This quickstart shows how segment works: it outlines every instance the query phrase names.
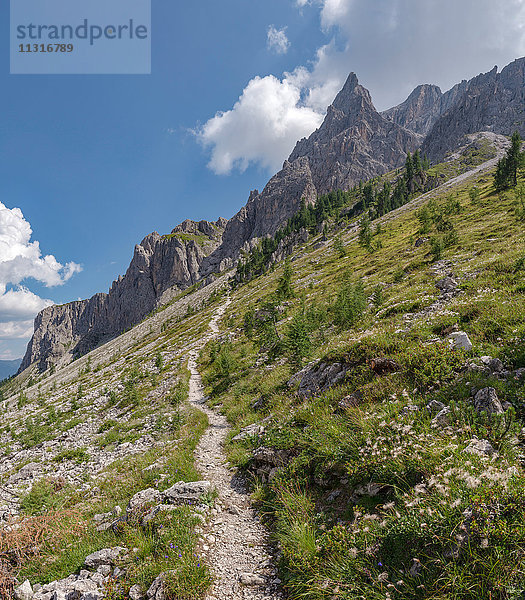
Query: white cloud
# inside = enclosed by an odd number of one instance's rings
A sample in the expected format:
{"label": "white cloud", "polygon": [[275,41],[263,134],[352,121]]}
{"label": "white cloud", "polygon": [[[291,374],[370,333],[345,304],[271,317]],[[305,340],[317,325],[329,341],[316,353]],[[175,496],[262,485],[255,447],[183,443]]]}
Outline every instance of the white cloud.
{"label": "white cloud", "polygon": [[216,174],[228,174],[234,168],[244,171],[251,163],[258,163],[271,170],[278,169],[283,161],[293,148],[294,142],[307,135],[321,123],[322,115],[301,102],[300,75],[286,76],[282,81],[271,75],[266,77],[256,77],[250,81],[232,110],[218,113],[196,133],[204,145],[212,147],[209,166]]}
{"label": "white cloud", "polygon": [[496,3],[491,0],[429,0],[418,2],[411,0],[378,0],[372,4],[367,0],[321,0],[321,26],[337,39],[339,44],[326,53],[325,64],[332,73],[337,72],[342,83],[350,71],[355,71],[363,84],[368,87],[377,106],[381,111],[402,101],[420,83],[436,83],[445,91],[458,82],[489,70],[496,64],[501,68],[513,60],[525,54],[525,0],[501,0]]}
{"label": "white cloud", "polygon": [[[47,287],[62,285],[82,268],[74,262],[60,264],[53,255],[42,255],[39,242],[31,240],[32,230],[30,225],[19,208],[10,209],[0,202],[0,340],[27,340],[32,332],[32,322],[37,313],[44,308],[53,304],[52,300],[44,299],[30,291],[27,287],[20,285],[24,280],[33,279],[42,283]],[[0,347],[1,355],[10,354],[9,348],[4,349]],[[14,345],[19,346],[21,342]]]}
{"label": "white cloud", "polygon": [[33,320],[28,320],[28,321],[0,323],[0,339],[4,339],[8,340],[17,339],[27,340],[33,333]]}
{"label": "white cloud", "polygon": [[75,273],[81,270],[80,265],[70,262],[65,265],[60,264],[53,255],[42,256],[38,241],[31,241],[32,230],[30,224],[25,219],[20,208],[10,209],[0,202],[0,287],[10,283],[18,284],[25,279],[32,278],[41,282],[49,287],[63,284]]}
{"label": "white cloud", "polygon": [[427,0],[420,2],[403,0],[296,0],[297,7],[301,9],[308,5],[319,10],[320,26],[331,39],[316,51],[312,64],[299,66],[279,79],[271,75],[250,80],[233,109],[215,114],[197,133],[201,142],[211,149],[210,167],[214,172],[224,174],[236,169],[244,170],[249,164],[258,164],[270,170],[276,170],[301,137],[309,135],[321,122],[327,108],[351,71],[356,72],[361,83],[370,90],[377,109],[383,110],[404,100],[415,87],[422,83],[435,83],[445,90],[461,80],[489,70],[496,64],[502,67],[525,53],[525,0]]}
{"label": "white cloud", "polygon": [[20,286],[15,289],[9,290],[0,295],[0,323],[4,323],[12,321],[17,321],[31,319],[42,309],[53,304],[51,300],[44,299],[35,294],[25,287]]}
{"label": "white cloud", "polygon": [[277,29],[274,25],[269,25],[267,32],[267,48],[273,51],[278,54],[285,54],[288,50],[290,46],[290,43],[286,34],[286,27],[281,29]]}

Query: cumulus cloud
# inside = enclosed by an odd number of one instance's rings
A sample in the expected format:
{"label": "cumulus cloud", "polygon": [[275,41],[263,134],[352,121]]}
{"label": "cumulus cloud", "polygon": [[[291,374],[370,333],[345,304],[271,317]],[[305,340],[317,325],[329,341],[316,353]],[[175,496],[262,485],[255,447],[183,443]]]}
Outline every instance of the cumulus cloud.
{"label": "cumulus cloud", "polygon": [[15,289],[11,289],[0,295],[0,323],[31,319],[42,309],[53,304],[51,300],[44,299],[35,294],[23,286],[20,286]]}
{"label": "cumulus cloud", "polygon": [[[0,323],[0,340],[17,340],[19,339],[26,340],[33,334],[33,320],[27,320],[29,321],[14,322]],[[12,358],[11,354],[8,358]]]}
{"label": "cumulus cloud", "polygon": [[321,123],[322,115],[301,102],[300,75],[290,75],[281,80],[273,76],[257,77],[251,80],[232,109],[226,112],[219,112],[202,127],[197,133],[202,143],[212,147],[209,166],[216,174],[228,174],[234,168],[244,171],[251,163],[258,163],[271,170],[279,168],[283,160],[291,150],[295,141],[307,135]]}
{"label": "cumulus cloud", "polygon": [[278,29],[273,25],[269,25],[267,32],[267,48],[273,51],[278,54],[285,54],[288,50],[290,46],[290,43],[286,34],[286,28]]}
{"label": "cumulus cloud", "polygon": [[217,173],[228,173],[235,169],[243,170],[253,162],[273,171],[280,166],[298,139],[309,134],[320,124],[327,108],[351,71],[356,72],[362,84],[370,90],[377,109],[383,110],[403,101],[416,85],[423,83],[435,83],[445,90],[461,80],[489,70],[496,64],[502,67],[525,53],[525,0],[435,0],[420,2],[404,0],[295,0],[299,10],[319,10],[319,25],[327,36],[327,43],[315,50],[314,60],[310,64],[300,65],[291,73],[285,73],[281,79],[272,76],[258,77],[249,82],[233,109],[215,114],[197,133],[200,141],[211,150],[210,168]]}
{"label": "cumulus cloud", "polygon": [[502,67],[525,53],[525,0],[501,0],[495,4],[492,0],[427,0],[421,3],[410,0],[378,0],[372,4],[366,0],[323,0],[320,14],[322,27],[339,38],[342,48],[335,49],[326,57],[332,71],[339,71],[341,82],[352,69],[370,90],[378,108],[385,109],[402,101],[417,84],[424,83],[435,83],[446,90],[459,81],[490,69],[496,64]]}
{"label": "cumulus cloud", "polygon": [[[0,340],[14,340],[27,339],[32,334],[32,322],[37,313],[44,308],[53,304],[51,300],[42,298],[20,284],[24,281],[30,279],[36,280],[48,287],[62,285],[82,268],[72,261],[62,265],[53,255],[42,255],[39,242],[31,240],[32,230],[30,225],[19,208],[8,208],[0,202]],[[1,352],[9,354],[9,350],[0,348]]]}

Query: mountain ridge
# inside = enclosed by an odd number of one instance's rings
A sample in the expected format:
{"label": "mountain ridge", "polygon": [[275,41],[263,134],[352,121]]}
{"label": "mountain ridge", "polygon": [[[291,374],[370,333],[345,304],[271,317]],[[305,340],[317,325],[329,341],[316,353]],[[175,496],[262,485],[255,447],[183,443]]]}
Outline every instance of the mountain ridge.
{"label": "mountain ridge", "polygon": [[[351,73],[331,105],[321,126],[308,137],[299,141],[279,172],[270,179],[262,192],[252,191],[246,204],[230,220],[220,219],[216,223],[186,221],[174,229],[170,235],[150,234],[137,246],[126,274],[115,281],[107,294],[97,294],[89,299],[44,309],[35,319],[35,331],[20,367],[20,372],[34,364],[41,370],[84,353],[135,324],[166,301],[166,296],[200,282],[208,283],[217,275],[233,267],[241,252],[252,249],[260,238],[272,235],[298,211],[303,199],[308,204],[314,203],[317,196],[335,189],[348,189],[359,182],[385,173],[402,165],[408,152],[420,147],[434,162],[456,148],[467,134],[488,129],[497,133],[510,133],[520,114],[520,104],[524,97],[524,73],[525,58],[521,58],[508,65],[498,75],[497,68],[458,84],[443,94],[437,86],[423,85],[416,88],[402,104],[380,113],[375,109],[369,91],[360,85],[355,73]],[[495,89],[503,90],[498,110],[498,98],[493,98]],[[525,136],[525,119],[517,127]]]}

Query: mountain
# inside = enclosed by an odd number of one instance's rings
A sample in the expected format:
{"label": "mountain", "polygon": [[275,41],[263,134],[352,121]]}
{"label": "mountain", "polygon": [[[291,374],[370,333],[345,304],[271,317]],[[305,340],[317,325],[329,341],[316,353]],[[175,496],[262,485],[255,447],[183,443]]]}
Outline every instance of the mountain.
{"label": "mountain", "polygon": [[51,306],[41,311],[35,319],[34,333],[20,367],[21,372],[33,363],[43,370],[58,362],[66,355],[70,357],[81,355],[140,321],[156,307],[157,303],[168,300],[170,295],[197,282],[199,263],[218,245],[226,221],[220,218],[216,223],[186,221],[174,229],[169,236],[161,236],[155,232],[149,235],[135,248],[134,255],[126,274],[115,281],[107,294],[100,293],[87,300],[77,301],[62,305]]}
{"label": "mountain", "polygon": [[382,116],[416,133],[426,136],[440,116],[456,103],[458,99],[465,91],[468,84],[466,80],[452,87],[447,93],[442,93],[441,89],[437,86],[428,84],[424,84],[416,87],[406,100],[399,105],[383,112]]}
{"label": "mountain", "polygon": [[22,361],[21,359],[16,359],[14,360],[0,360],[0,380],[7,378],[17,373]]}
{"label": "mountain", "polygon": [[422,146],[422,152],[435,162],[443,158],[446,154],[459,146],[466,135],[480,131],[491,131],[495,133],[509,135],[516,129],[525,138],[525,58],[520,58],[508,65],[499,74],[496,66],[489,72],[478,76],[468,82],[465,90],[456,100],[449,109],[438,118],[430,130]]}
{"label": "mountain", "polygon": [[199,282],[210,282],[215,275],[233,267],[243,250],[250,250],[260,238],[272,235],[298,211],[303,198],[308,205],[314,203],[318,195],[337,189],[348,189],[357,183],[386,173],[402,165],[408,152],[420,147],[434,162],[458,147],[468,134],[486,130],[509,135],[516,127],[525,135],[524,114],[524,58],[507,66],[499,75],[496,69],[467,81],[463,81],[444,93],[435,85],[419,85],[403,103],[382,113],[375,109],[369,93],[352,72],[331,105],[321,126],[308,137],[299,141],[279,172],[273,176],[262,191],[252,190],[246,205],[229,220],[219,219],[216,223],[185,221],[165,237],[153,232],[138,245],[126,274],[115,282],[107,294],[97,294],[90,299],[44,309],[35,319],[35,331],[20,367],[21,371],[34,364],[41,370],[84,353],[139,322],[149,313],[181,291]]}

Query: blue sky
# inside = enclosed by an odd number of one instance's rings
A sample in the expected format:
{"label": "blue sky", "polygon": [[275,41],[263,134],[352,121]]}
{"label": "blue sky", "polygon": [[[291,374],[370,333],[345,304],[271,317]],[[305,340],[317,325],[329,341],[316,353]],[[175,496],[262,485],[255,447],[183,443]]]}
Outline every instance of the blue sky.
{"label": "blue sky", "polygon": [[[368,2],[361,0],[206,0],[188,3],[152,0],[152,74],[131,76],[106,75],[50,76],[9,75],[9,41],[1,36],[0,111],[0,201],[6,208],[0,222],[0,298],[0,359],[21,356],[27,343],[28,325],[45,298],[58,304],[106,290],[127,267],[135,244],[151,231],[167,232],[185,218],[213,220],[220,216],[230,217],[246,202],[250,189],[262,187],[293,147],[295,139],[311,132],[321,121],[326,108],[350,71],[354,70],[369,89],[381,110],[404,99],[415,85],[429,81],[445,87],[497,64],[501,67],[524,52],[522,29],[512,37],[507,30],[524,24],[522,0],[500,1],[496,17],[489,0],[466,0],[462,11],[450,0],[426,1],[429,12],[411,10],[409,23],[416,27],[449,5],[460,25],[454,27],[440,16],[438,24],[447,34],[435,30],[417,33],[406,25],[405,14],[413,3],[403,0]],[[26,272],[5,267],[11,247],[8,232],[25,230],[16,243],[21,246]],[[8,7],[4,1],[0,9],[0,22],[9,23]],[[413,44],[431,45],[414,56]],[[29,242],[28,223],[39,248]],[[490,26],[496,33],[487,36],[484,28]],[[480,5],[486,5],[485,14],[480,17]],[[42,257],[54,255],[56,264]],[[11,212],[17,206],[24,215]]]}

